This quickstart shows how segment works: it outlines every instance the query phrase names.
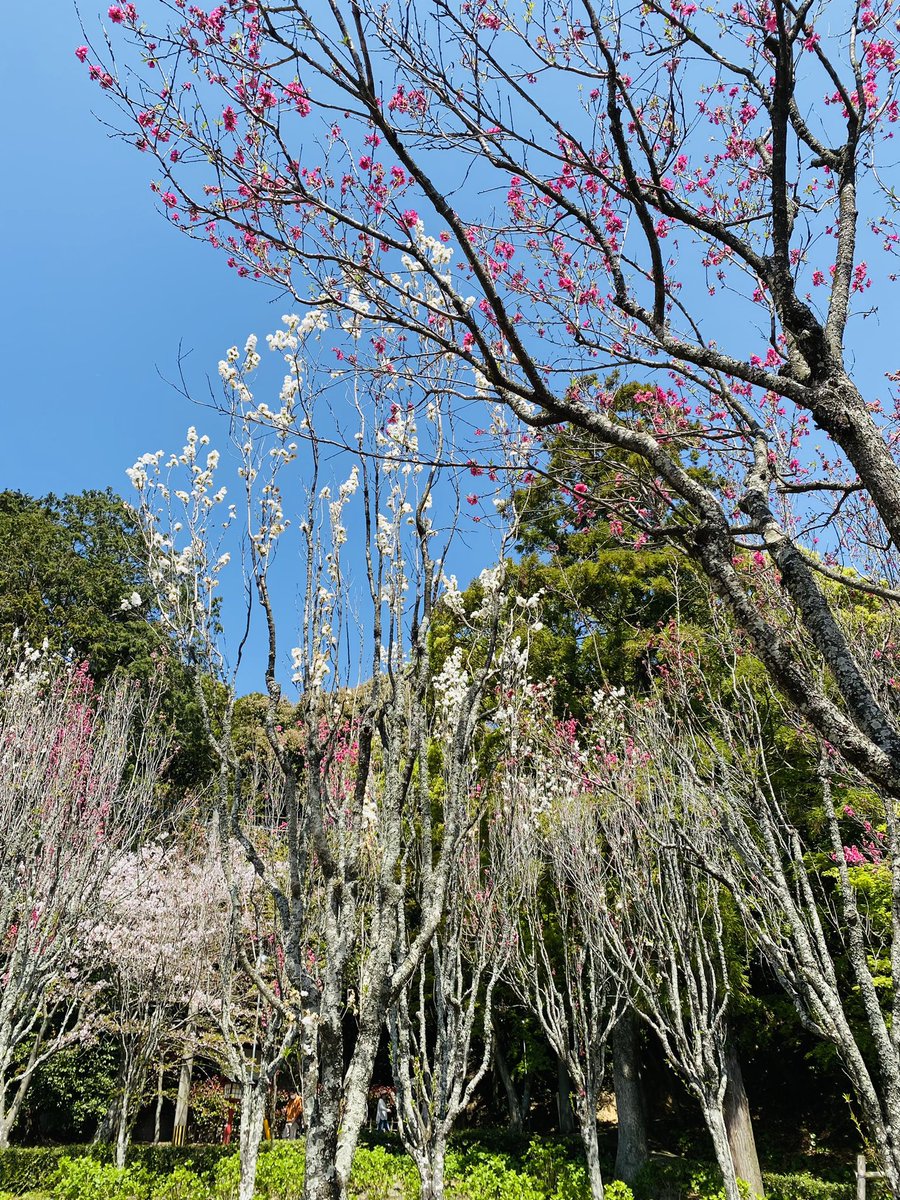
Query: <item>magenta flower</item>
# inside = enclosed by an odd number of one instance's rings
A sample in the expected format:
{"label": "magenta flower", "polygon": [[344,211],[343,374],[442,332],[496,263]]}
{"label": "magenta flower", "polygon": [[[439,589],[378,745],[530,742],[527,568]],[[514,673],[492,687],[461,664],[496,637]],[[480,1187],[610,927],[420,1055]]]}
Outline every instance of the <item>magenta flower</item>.
{"label": "magenta flower", "polygon": [[89,52],[89,48],[85,45],[80,45],[75,50],[75,55],[80,63],[84,63]]}
{"label": "magenta flower", "polygon": [[114,23],[123,23],[125,16],[125,14],[122,8],[116,5],[112,5],[108,10],[108,18]]}
{"label": "magenta flower", "polygon": [[236,129],[237,121],[237,117],[235,112],[231,106],[227,106],[222,115],[224,127],[227,131],[232,132]]}

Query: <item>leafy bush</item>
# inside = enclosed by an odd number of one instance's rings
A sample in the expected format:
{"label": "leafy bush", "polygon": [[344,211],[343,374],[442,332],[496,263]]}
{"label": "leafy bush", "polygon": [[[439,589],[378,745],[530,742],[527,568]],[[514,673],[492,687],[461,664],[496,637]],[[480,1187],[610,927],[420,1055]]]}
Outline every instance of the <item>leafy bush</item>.
{"label": "leafy bush", "polygon": [[621,1180],[613,1180],[604,1184],[604,1190],[605,1200],[634,1200],[633,1194],[631,1188]]}
{"label": "leafy bush", "polygon": [[404,1153],[396,1153],[382,1146],[374,1146],[370,1148],[360,1147],[355,1156],[351,1175],[349,1191],[351,1196],[366,1200],[401,1200],[414,1200],[419,1194],[419,1180],[414,1164]]}
{"label": "leafy bush", "polygon": [[848,1169],[848,1182],[844,1183],[823,1181],[806,1172],[791,1174],[764,1173],[763,1177],[767,1196],[771,1200],[851,1200],[855,1194],[855,1185]]}
{"label": "leafy bush", "polygon": [[[43,1147],[11,1147],[0,1152],[0,1189],[19,1197],[33,1190],[49,1190],[63,1159],[81,1160],[86,1159],[105,1164],[112,1163],[113,1151],[110,1145],[93,1144]],[[168,1178],[182,1167],[203,1180],[212,1180],[218,1162],[235,1154],[234,1148],[217,1145],[180,1147],[157,1145],[131,1144],[128,1151],[127,1165],[141,1168],[152,1176]]]}
{"label": "leafy bush", "polygon": [[186,1166],[178,1166],[161,1182],[157,1179],[154,1184],[152,1191],[152,1200],[208,1200],[209,1192],[209,1185],[201,1177]]}
{"label": "leafy bush", "polygon": [[546,1193],[536,1183],[534,1179],[523,1171],[517,1170],[509,1155],[481,1152],[471,1149],[461,1154],[450,1152],[447,1157],[447,1193],[451,1200],[545,1200]]}
{"label": "leafy bush", "polygon": [[64,1158],[59,1163],[51,1194],[55,1200],[150,1200],[154,1190],[154,1179],[144,1168],[135,1166],[119,1169],[111,1164],[100,1162],[90,1157],[81,1157],[76,1159]]}
{"label": "leafy bush", "polygon": [[210,1144],[218,1142],[222,1134],[232,1102],[226,1099],[222,1079],[210,1078],[193,1083],[190,1090],[189,1133],[191,1141]]}
{"label": "leafy bush", "polygon": [[[211,1180],[214,1176],[219,1163],[235,1154],[235,1147],[216,1144],[177,1146],[167,1145],[133,1144],[129,1147],[128,1162],[138,1163],[154,1174],[167,1176],[181,1166],[189,1169],[205,1180]],[[262,1150],[267,1149],[264,1143]]]}
{"label": "leafy bush", "polygon": [[[19,1200],[30,1192],[40,1192],[43,1200],[231,1200],[237,1193],[240,1160],[235,1148],[215,1145],[183,1147],[138,1145],[132,1146],[125,1171],[113,1167],[111,1146],[11,1148],[0,1153],[0,1200]],[[585,1163],[574,1154],[574,1145],[558,1138],[533,1138],[527,1147],[491,1152],[468,1138],[448,1151],[446,1166],[447,1200],[590,1200]],[[359,1145],[348,1192],[354,1200],[419,1200],[419,1181],[415,1168],[398,1143]],[[722,1179],[714,1164],[678,1159],[656,1160],[645,1168],[635,1192],[644,1200],[722,1200]],[[260,1147],[256,1189],[258,1200],[300,1200],[305,1160],[303,1142],[276,1142]],[[852,1173],[848,1168],[846,1182],[827,1182],[806,1173],[764,1175],[768,1200],[855,1200]],[[605,1186],[606,1200],[635,1200],[625,1183],[610,1179]]]}
{"label": "leafy bush", "polygon": [[[716,1200],[724,1194],[721,1173],[715,1164],[684,1160],[657,1160],[650,1162],[641,1172],[636,1189],[638,1196],[650,1200]],[[787,1174],[763,1173],[767,1200],[854,1200],[855,1189],[851,1171],[848,1166],[847,1182],[827,1182],[804,1172]],[[742,1192],[749,1194],[748,1186],[739,1180]]]}

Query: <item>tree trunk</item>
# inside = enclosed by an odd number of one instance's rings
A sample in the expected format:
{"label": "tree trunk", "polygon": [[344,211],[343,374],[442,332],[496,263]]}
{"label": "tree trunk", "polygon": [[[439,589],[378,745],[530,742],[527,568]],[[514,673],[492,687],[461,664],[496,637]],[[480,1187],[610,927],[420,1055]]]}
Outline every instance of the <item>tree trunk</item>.
{"label": "tree trunk", "polygon": [[118,1100],[114,1099],[98,1123],[96,1132],[93,1140],[94,1144],[103,1144],[112,1142],[117,1122]]}
{"label": "tree trunk", "polygon": [[523,1128],[523,1113],[507,1063],[500,1044],[497,1038],[495,1026],[493,1049],[493,1059],[495,1068],[506,1096],[509,1118],[509,1129],[513,1132],[520,1133]]}
{"label": "tree trunk", "polygon": [[318,1087],[305,1114],[307,1126],[303,1200],[345,1200],[345,1187],[337,1169],[338,1140],[343,1078],[343,1042],[339,1016],[335,1028],[321,1021],[319,1028],[319,1066]]}
{"label": "tree trunk", "polygon": [[413,1155],[420,1178],[420,1200],[444,1200],[446,1142],[440,1137]]}
{"label": "tree trunk", "polygon": [[6,1150],[9,1146],[9,1136],[14,1120],[7,1111],[5,1101],[5,1096],[0,1092],[0,1150]]}
{"label": "tree trunk", "polygon": [[164,1077],[166,1074],[166,1064],[160,1059],[160,1070],[156,1077],[156,1111],[154,1115],[154,1146],[160,1145],[160,1135],[162,1123],[162,1088]]}
{"label": "tree trunk", "polygon": [[557,1096],[559,1127],[560,1133],[564,1135],[570,1135],[575,1132],[575,1121],[571,1103],[571,1086],[568,1072],[562,1059],[557,1056],[557,1066],[558,1088]]}
{"label": "tree trunk", "polygon": [[10,1100],[8,1087],[0,1087],[0,1150],[8,1148],[10,1143],[10,1134],[15,1125],[32,1077],[30,1072],[27,1077],[19,1082],[14,1094]]}
{"label": "tree trunk", "polygon": [[764,1197],[764,1186],[755,1141],[748,1100],[743,1082],[742,1072],[733,1039],[729,1036],[726,1043],[726,1065],[728,1080],[723,1107],[723,1112],[731,1155],[736,1176],[750,1186],[751,1195]]}
{"label": "tree trunk", "polygon": [[585,1153],[587,1171],[591,1200],[603,1200],[603,1185],[600,1164],[596,1112],[596,1106],[590,1099],[584,1097],[579,1100],[579,1126]]}
{"label": "tree trunk", "polygon": [[126,1083],[123,1087],[119,1102],[116,1127],[115,1158],[115,1164],[120,1170],[124,1168],[125,1164],[129,1140],[129,1122],[131,1094],[129,1087]]}
{"label": "tree trunk", "polygon": [[181,1061],[174,1119],[172,1140],[174,1145],[185,1145],[187,1141],[187,1132],[193,1064],[193,1055]]}
{"label": "tree trunk", "polygon": [[383,1013],[378,1022],[361,1024],[353,1052],[352,1062],[344,1078],[342,1088],[343,1109],[341,1115],[336,1167],[344,1189],[348,1183],[360,1131],[366,1119],[368,1108],[368,1094],[383,1025]]}
{"label": "tree trunk", "polygon": [[643,1085],[640,1070],[639,1041],[637,1019],[634,1013],[626,1011],[614,1027],[612,1035],[614,1082],[617,1118],[617,1149],[614,1171],[616,1177],[633,1187],[636,1179],[648,1160],[648,1140]]}
{"label": "tree trunk", "polygon": [[192,995],[188,1012],[188,1024],[184,1047],[184,1052],[180,1068],[174,1120],[172,1140],[174,1145],[184,1145],[187,1141],[187,1129],[195,1045],[195,1019],[198,1007],[196,997]]}
{"label": "tree trunk", "polygon": [[704,1107],[704,1118],[712,1138],[716,1159],[721,1171],[727,1200],[741,1200],[724,1117],[721,1106]]}
{"label": "tree trunk", "polygon": [[266,1086],[264,1078],[253,1083],[244,1085],[242,1094],[240,1124],[240,1176],[238,1200],[253,1200],[255,1189],[256,1170],[265,1114]]}

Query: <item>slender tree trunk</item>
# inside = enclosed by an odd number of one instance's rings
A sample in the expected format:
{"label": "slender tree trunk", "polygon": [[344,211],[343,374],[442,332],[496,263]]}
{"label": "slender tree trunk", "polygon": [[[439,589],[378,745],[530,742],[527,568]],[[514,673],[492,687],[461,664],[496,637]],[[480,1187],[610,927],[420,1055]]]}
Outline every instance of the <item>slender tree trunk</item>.
{"label": "slender tree trunk", "polygon": [[596,1112],[596,1106],[589,1098],[583,1097],[579,1099],[578,1109],[579,1127],[585,1152],[587,1171],[591,1200],[603,1200],[603,1185],[600,1164]]}
{"label": "slender tree trunk", "polygon": [[189,1007],[187,1031],[185,1041],[184,1053],[180,1068],[172,1137],[173,1144],[180,1145],[186,1144],[190,1099],[190,1092],[194,1060],[195,1042],[195,1017],[197,1009],[196,999],[192,997]]}
{"label": "slender tree trunk", "polygon": [[728,1133],[722,1108],[714,1106],[704,1107],[704,1118],[712,1138],[715,1155],[723,1177],[724,1187],[727,1200],[741,1200],[728,1137]]}
{"label": "slender tree trunk", "polygon": [[0,1091],[0,1150],[6,1150],[9,1146],[9,1137],[14,1119],[7,1109],[5,1093],[5,1089]]}
{"label": "slender tree trunk", "polygon": [[575,1132],[575,1121],[571,1103],[571,1086],[568,1071],[562,1059],[557,1056],[557,1071],[558,1087],[557,1096],[559,1128],[561,1134],[570,1135]]}
{"label": "slender tree trunk", "polygon": [[518,1133],[523,1130],[523,1113],[507,1063],[500,1044],[497,1038],[495,1025],[495,1031],[493,1047],[493,1059],[495,1067],[506,1097],[509,1116],[509,1127],[511,1131]]}
{"label": "slender tree trunk", "polygon": [[726,1063],[728,1082],[723,1107],[723,1111],[729,1145],[736,1176],[748,1183],[752,1195],[764,1197],[764,1186],[755,1141],[748,1100],[743,1081],[742,1072],[733,1039],[729,1035],[726,1045]]}
{"label": "slender tree trunk", "polygon": [[244,1086],[242,1095],[240,1125],[240,1176],[238,1200],[253,1200],[260,1143],[262,1136],[267,1091],[264,1079],[260,1078],[257,1082]]}
{"label": "slender tree trunk", "polygon": [[116,1166],[120,1169],[124,1169],[129,1141],[129,1121],[131,1102],[131,1089],[129,1083],[124,1083],[119,1101],[116,1126],[115,1159]]}
{"label": "slender tree trunk", "polygon": [[431,1155],[431,1200],[444,1200],[444,1180],[446,1145],[443,1137],[439,1136],[433,1143]]}
{"label": "slender tree trunk", "polygon": [[190,1093],[194,1058],[192,1053],[189,1058],[183,1060],[180,1067],[179,1078],[173,1127],[173,1144],[180,1145],[186,1144],[190,1102]]}
{"label": "slender tree trunk", "polygon": [[94,1144],[103,1144],[112,1142],[117,1122],[118,1100],[114,1099],[98,1123],[96,1132],[93,1140]]}
{"label": "slender tree trunk", "polygon": [[368,1093],[383,1026],[384,1012],[377,1021],[361,1023],[351,1063],[343,1082],[343,1110],[341,1116],[336,1167],[345,1189],[348,1182],[360,1131],[366,1119],[368,1106]]}
{"label": "slender tree trunk", "polygon": [[161,1058],[159,1065],[157,1084],[157,1094],[155,1110],[154,1129],[154,1136],[153,1141],[156,1146],[160,1143],[161,1135],[161,1119],[164,1097],[163,1091],[164,1081],[164,1062]]}
{"label": "slender tree trunk", "polygon": [[9,1083],[2,1073],[0,1073],[0,1149],[8,1149],[11,1132],[16,1123],[36,1069],[36,1064],[32,1061],[14,1086]]}
{"label": "slender tree trunk", "polygon": [[10,1143],[10,1134],[15,1125],[31,1079],[30,1073],[27,1078],[19,1082],[14,1094],[10,1097],[8,1086],[0,1085],[0,1150],[8,1148]]}
{"label": "slender tree trunk", "polygon": [[632,1186],[648,1159],[648,1143],[643,1084],[640,1069],[640,1047],[637,1019],[633,1012],[626,1011],[613,1029],[612,1038],[614,1082],[617,1116],[617,1148],[614,1172],[617,1178]]}

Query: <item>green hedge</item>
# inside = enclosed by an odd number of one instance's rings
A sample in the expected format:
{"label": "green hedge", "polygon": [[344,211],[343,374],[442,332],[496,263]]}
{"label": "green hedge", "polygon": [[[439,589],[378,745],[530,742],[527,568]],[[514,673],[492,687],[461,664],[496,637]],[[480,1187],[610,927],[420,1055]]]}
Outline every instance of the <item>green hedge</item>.
{"label": "green hedge", "polygon": [[[722,1176],[716,1164],[678,1159],[654,1159],[641,1173],[635,1191],[642,1200],[701,1200],[718,1197],[723,1190]],[[853,1165],[847,1164],[846,1182],[827,1182],[806,1172],[780,1173],[762,1172],[767,1200],[855,1200],[855,1177]]]}
{"label": "green hedge", "polygon": [[853,1169],[848,1165],[848,1183],[828,1182],[817,1178],[808,1173],[780,1174],[766,1172],[762,1175],[769,1200],[852,1200],[855,1196],[855,1177]]}
{"label": "green hedge", "polygon": [[[23,1194],[31,1191],[49,1189],[63,1159],[90,1159],[103,1164],[112,1164],[114,1156],[113,1147],[107,1144],[88,1144],[39,1147],[11,1147],[0,1152],[0,1192]],[[131,1144],[127,1157],[127,1166],[141,1168],[153,1175],[169,1176],[177,1167],[188,1167],[205,1180],[213,1179],[218,1163],[235,1154],[235,1148],[216,1145],[178,1147],[166,1145]]]}
{"label": "green hedge", "polygon": [[[236,1193],[240,1162],[235,1148],[216,1145],[183,1147],[132,1145],[125,1172],[113,1168],[111,1146],[14,1147],[0,1152],[0,1200],[39,1191],[49,1200],[229,1200]],[[469,1139],[449,1150],[446,1166],[448,1200],[587,1200],[589,1193],[584,1164],[574,1152],[573,1144],[550,1138],[533,1138],[526,1148],[519,1144],[504,1151],[490,1150]],[[419,1188],[415,1168],[395,1138],[384,1142],[359,1146],[349,1194],[357,1200],[418,1200]],[[715,1165],[675,1159],[656,1159],[646,1169],[635,1192],[644,1200],[722,1200],[722,1181]],[[259,1200],[299,1200],[304,1168],[303,1141],[262,1145],[256,1186]],[[768,1200],[854,1200],[854,1180],[849,1165],[846,1183],[825,1182],[807,1173],[763,1174]],[[608,1183],[609,1200],[634,1200],[625,1184]]]}

